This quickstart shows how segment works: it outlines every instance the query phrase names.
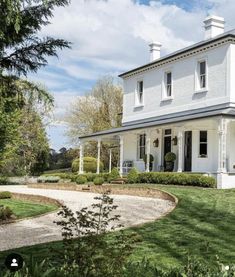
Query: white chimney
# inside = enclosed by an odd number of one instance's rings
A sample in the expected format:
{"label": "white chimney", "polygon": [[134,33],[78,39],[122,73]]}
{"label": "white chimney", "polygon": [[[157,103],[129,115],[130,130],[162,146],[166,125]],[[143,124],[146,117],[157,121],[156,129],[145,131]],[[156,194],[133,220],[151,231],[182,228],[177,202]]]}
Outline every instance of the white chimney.
{"label": "white chimney", "polygon": [[160,50],[162,45],[158,42],[153,42],[149,44],[150,50],[150,62],[152,62],[160,58]]}
{"label": "white chimney", "polygon": [[224,33],[224,27],[225,23],[224,18],[212,15],[213,16],[208,16],[204,21],[205,35],[205,39],[209,39],[221,34]]}

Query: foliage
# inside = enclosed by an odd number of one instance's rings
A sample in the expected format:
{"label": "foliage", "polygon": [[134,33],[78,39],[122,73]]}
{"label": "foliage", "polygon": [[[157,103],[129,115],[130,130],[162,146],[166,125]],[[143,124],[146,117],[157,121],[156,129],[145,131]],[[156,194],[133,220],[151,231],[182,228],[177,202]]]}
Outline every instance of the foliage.
{"label": "foliage", "polygon": [[176,185],[191,186],[208,187],[215,187],[216,183],[216,180],[212,177],[205,176],[198,174],[178,173],[157,172],[151,172],[147,173],[139,173],[138,183],[151,183],[155,184]]}
{"label": "foliage", "polygon": [[[154,160],[154,158],[152,154],[150,154],[150,158],[149,161],[151,164]],[[147,163],[147,154],[145,154],[143,159],[145,164]]]}
{"label": "foliage", "polygon": [[76,179],[76,183],[79,184],[85,184],[87,182],[87,178],[84,176],[78,176]]}
{"label": "foliage", "polygon": [[165,157],[165,161],[168,162],[174,162],[176,159],[176,154],[172,152],[167,152],[169,153],[166,153]]}
{"label": "foliage", "polygon": [[12,210],[7,206],[0,206],[0,220],[6,220],[11,218],[13,214]]}
{"label": "foliage", "polygon": [[127,182],[131,184],[139,182],[138,181],[138,173],[137,169],[133,167],[128,173],[127,178]]}
{"label": "foliage", "polygon": [[[95,173],[97,169],[97,159],[92,157],[84,157],[83,160],[83,167],[84,171],[90,173],[88,172]],[[72,163],[72,172],[77,172],[79,171],[80,159],[78,158],[79,159],[75,159]],[[100,160],[100,171],[103,171],[103,167],[104,167],[102,162]]]}
{"label": "foliage", "polygon": [[104,179],[101,177],[96,177],[93,182],[94,182],[95,185],[102,185],[104,183]]}
{"label": "foliage", "polygon": [[[49,20],[53,15],[53,8],[68,5],[68,0],[41,0],[18,0],[16,1],[10,0],[0,1],[1,16],[0,33],[0,116],[0,150],[1,168],[3,172],[11,172],[11,168],[16,160],[16,168],[22,165],[22,157],[26,159],[24,171],[20,170],[21,174],[29,173],[29,170],[36,172],[40,171],[45,168],[47,152],[43,146],[39,142],[37,152],[30,143],[35,141],[34,137],[30,139],[32,132],[35,136],[35,130],[31,131],[32,124],[20,130],[21,125],[27,124],[25,120],[32,115],[37,114],[41,119],[41,114],[38,114],[38,108],[42,102],[44,106],[52,104],[52,97],[40,86],[21,78],[22,74],[26,77],[29,72],[37,72],[38,69],[47,64],[46,58],[50,56],[55,56],[58,49],[69,48],[69,43],[61,39],[56,39],[49,37],[42,38],[37,35],[42,27],[50,24]],[[31,107],[30,112],[25,114],[25,106]],[[36,119],[36,124],[40,121]],[[33,160],[28,159],[32,156]]]}
{"label": "foliage", "polygon": [[60,181],[60,177],[54,176],[40,176],[39,178],[38,176],[37,182],[40,183],[58,183]]}
{"label": "foliage", "polygon": [[0,199],[7,199],[12,197],[12,196],[11,192],[7,191],[4,191],[0,192]]}
{"label": "foliage", "polygon": [[118,223],[120,216],[112,213],[118,207],[113,204],[113,199],[106,193],[99,197],[95,197],[96,203],[92,205],[92,209],[84,208],[74,214],[70,209],[64,206],[58,215],[62,217],[61,221],[56,222],[59,227],[60,225],[63,238],[63,246],[64,264],[61,268],[65,276],[73,276],[76,272],[77,276],[90,277],[113,276],[122,276],[122,269],[127,259],[131,253],[132,249],[130,236],[126,235],[122,232],[114,233],[111,238],[107,240],[106,234],[110,229],[113,230],[122,226]]}
{"label": "foliage", "polygon": [[0,185],[6,185],[11,184],[8,178],[6,177],[0,177]]}
{"label": "foliage", "polygon": [[124,272],[123,277],[133,277],[131,276],[140,277],[198,277],[230,277],[235,276],[235,266],[226,266],[217,261],[217,265],[215,267],[211,267],[206,263],[195,257],[188,257],[188,260],[183,268],[175,268],[168,270],[164,270],[160,268],[148,259],[144,258],[140,261],[136,262],[129,262],[126,266]]}
{"label": "foliage", "polygon": [[54,176],[58,177],[62,179],[68,179],[72,180],[77,179],[75,178],[79,175],[70,172],[70,173],[59,172],[56,172],[52,173],[45,173],[41,176]]}
{"label": "foliage", "polygon": [[120,177],[120,176],[119,172],[117,168],[113,168],[109,175],[108,180],[110,182]]}
{"label": "foliage", "polygon": [[77,149],[73,149],[71,148],[67,149],[64,147],[63,147],[58,151],[60,152],[56,152],[54,149],[50,149],[49,160],[49,170],[71,168],[72,164],[72,161],[79,156],[79,150]]}
{"label": "foliage", "polygon": [[[121,85],[115,83],[113,78],[109,76],[106,76],[97,81],[92,90],[82,97],[77,97],[77,98],[72,105],[68,113],[67,120],[69,128],[67,134],[73,144],[78,144],[80,136],[112,128],[121,127],[122,100],[123,102],[122,95],[123,93]],[[109,146],[116,146],[109,143],[102,142],[101,147],[101,159],[104,163],[106,170],[109,166]],[[86,155],[95,157],[97,154],[97,142],[91,142],[86,144]],[[112,167],[117,166],[118,158],[118,148],[112,148]]]}

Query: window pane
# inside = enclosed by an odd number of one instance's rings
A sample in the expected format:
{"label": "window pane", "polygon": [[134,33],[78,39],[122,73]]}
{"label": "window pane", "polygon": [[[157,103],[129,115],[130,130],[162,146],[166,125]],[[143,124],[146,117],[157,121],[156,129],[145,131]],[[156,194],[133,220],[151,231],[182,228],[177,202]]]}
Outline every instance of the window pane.
{"label": "window pane", "polygon": [[145,149],[146,135],[144,134],[142,134],[140,135],[139,136],[138,151],[139,159],[143,159],[145,154]]}
{"label": "window pane", "polygon": [[200,75],[202,75],[206,74],[206,62],[204,61],[202,62],[200,62]]}
{"label": "window pane", "polygon": [[171,73],[169,73],[171,72],[167,73],[167,83],[168,85],[171,84]]}
{"label": "window pane", "polygon": [[200,153],[198,154],[205,156],[207,156],[207,144],[200,144]]}
{"label": "window pane", "polygon": [[139,92],[143,92],[143,81],[140,81],[138,84],[138,90]]}
{"label": "window pane", "polygon": [[203,75],[201,76],[200,77],[200,88],[205,88],[206,86],[206,77],[207,76]]}
{"label": "window pane", "polygon": [[203,143],[207,143],[207,131],[200,131],[200,143],[205,142]]}
{"label": "window pane", "polygon": [[165,135],[171,135],[171,129],[166,129],[165,131]]}

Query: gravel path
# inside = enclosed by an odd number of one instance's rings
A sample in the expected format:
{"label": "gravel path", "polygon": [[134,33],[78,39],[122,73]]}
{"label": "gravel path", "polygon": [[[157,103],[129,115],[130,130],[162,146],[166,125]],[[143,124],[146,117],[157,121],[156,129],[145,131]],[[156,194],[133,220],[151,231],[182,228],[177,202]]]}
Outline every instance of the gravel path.
{"label": "gravel path", "polygon": [[[61,239],[60,230],[53,222],[53,221],[58,219],[57,212],[30,219],[26,219],[18,222],[6,225],[0,225],[0,251],[26,246],[47,242],[53,241]],[[114,204],[119,206],[116,213],[121,215],[120,223],[126,227],[143,223],[157,219],[173,208],[175,204],[170,201],[154,198],[150,198],[122,195],[111,195],[114,199]],[[89,206],[94,202],[94,198],[97,194],[85,192],[81,192],[60,190],[48,190],[28,188],[27,186],[9,186],[5,187],[1,186],[0,191],[4,191],[7,190],[13,192],[46,196],[59,200],[62,202],[74,211],[81,209],[83,207]]]}

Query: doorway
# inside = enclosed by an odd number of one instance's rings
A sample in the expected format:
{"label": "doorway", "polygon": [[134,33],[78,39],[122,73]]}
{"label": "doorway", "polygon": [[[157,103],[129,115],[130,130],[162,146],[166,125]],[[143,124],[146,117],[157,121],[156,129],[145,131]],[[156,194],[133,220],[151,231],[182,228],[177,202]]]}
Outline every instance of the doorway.
{"label": "doorway", "polygon": [[171,152],[171,129],[167,129],[165,130],[164,139],[164,154],[163,158],[164,162],[164,168],[166,167],[165,156],[168,152]]}
{"label": "doorway", "polygon": [[184,149],[184,171],[188,171],[191,172],[192,170],[192,131],[185,131]]}

